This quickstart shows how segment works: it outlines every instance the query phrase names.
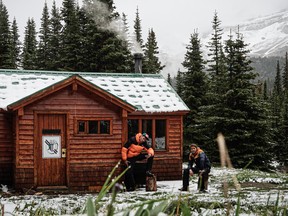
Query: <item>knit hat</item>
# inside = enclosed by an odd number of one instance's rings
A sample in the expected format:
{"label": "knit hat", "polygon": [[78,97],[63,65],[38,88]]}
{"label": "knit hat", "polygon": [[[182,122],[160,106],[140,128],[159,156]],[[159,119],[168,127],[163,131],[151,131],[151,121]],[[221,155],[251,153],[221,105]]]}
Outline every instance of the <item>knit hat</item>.
{"label": "knit hat", "polygon": [[190,145],[190,149],[192,147],[198,148],[198,145],[193,143]]}
{"label": "knit hat", "polygon": [[141,134],[146,138],[144,139],[149,140],[149,135],[148,134],[144,132],[144,133]]}

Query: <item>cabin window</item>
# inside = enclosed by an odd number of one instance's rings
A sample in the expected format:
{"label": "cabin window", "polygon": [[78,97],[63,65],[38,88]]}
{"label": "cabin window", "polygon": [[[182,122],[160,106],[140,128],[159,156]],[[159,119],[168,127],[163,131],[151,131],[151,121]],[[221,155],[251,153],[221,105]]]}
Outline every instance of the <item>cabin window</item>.
{"label": "cabin window", "polygon": [[78,120],[77,123],[77,134],[88,134],[93,135],[106,134],[110,134],[111,128],[111,120]]}
{"label": "cabin window", "polygon": [[85,133],[85,122],[83,121],[79,121],[78,124],[78,133]]}
{"label": "cabin window", "polygon": [[110,121],[107,121],[104,120],[100,121],[100,134],[110,134]]}
{"label": "cabin window", "polygon": [[155,123],[155,149],[158,150],[165,150],[166,148],[166,120],[156,120]]}
{"label": "cabin window", "polygon": [[129,119],[128,122],[128,139],[133,136],[134,136],[138,133],[139,129],[139,121],[136,119]]}
{"label": "cabin window", "polygon": [[147,133],[150,137],[149,141],[146,142],[151,146],[152,146],[152,120],[148,119],[149,120],[144,119],[143,121],[142,119],[142,132],[143,132]]}
{"label": "cabin window", "polygon": [[166,134],[167,129],[166,125],[167,123],[166,119],[140,119],[142,120],[136,119],[129,119],[128,122],[128,139],[131,137],[136,135],[139,131],[148,133],[150,137],[150,139],[148,142],[149,145],[153,147],[153,149],[158,150],[166,150],[167,146],[166,141],[167,143]]}
{"label": "cabin window", "polygon": [[88,130],[89,132],[87,133],[92,134],[97,134],[98,132],[98,121],[88,121]]}

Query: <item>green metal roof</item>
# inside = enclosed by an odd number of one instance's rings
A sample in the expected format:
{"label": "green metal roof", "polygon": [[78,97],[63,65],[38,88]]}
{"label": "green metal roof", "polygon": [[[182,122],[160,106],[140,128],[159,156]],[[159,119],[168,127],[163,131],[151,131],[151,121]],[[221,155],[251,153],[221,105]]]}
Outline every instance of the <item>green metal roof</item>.
{"label": "green metal roof", "polygon": [[156,74],[115,73],[103,73],[81,72],[55,71],[18,70],[0,69],[0,108],[7,109],[8,106],[26,97],[64,80],[71,76],[76,74],[85,80],[109,93],[134,106],[139,110],[150,112],[164,112],[185,111],[189,111],[189,109],[179,96],[164,78],[162,75]]}

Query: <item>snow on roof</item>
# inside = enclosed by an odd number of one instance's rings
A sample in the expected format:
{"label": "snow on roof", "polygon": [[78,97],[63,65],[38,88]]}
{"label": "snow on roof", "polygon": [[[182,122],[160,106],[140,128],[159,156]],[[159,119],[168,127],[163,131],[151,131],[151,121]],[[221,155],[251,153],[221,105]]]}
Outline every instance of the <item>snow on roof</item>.
{"label": "snow on roof", "polygon": [[59,82],[73,75],[77,74],[85,80],[108,92],[134,106],[140,111],[153,112],[164,112],[185,111],[189,111],[189,109],[174,90],[164,78],[162,75],[148,74],[138,74],[132,73],[128,74],[102,73],[69,72],[43,71],[6,70],[0,69],[0,108],[7,109],[7,106],[50,86]]}

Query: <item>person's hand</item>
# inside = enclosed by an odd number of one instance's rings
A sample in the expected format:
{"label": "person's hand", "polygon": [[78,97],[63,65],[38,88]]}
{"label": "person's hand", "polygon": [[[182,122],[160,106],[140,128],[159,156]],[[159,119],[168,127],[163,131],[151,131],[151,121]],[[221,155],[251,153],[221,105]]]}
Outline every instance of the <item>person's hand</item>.
{"label": "person's hand", "polygon": [[189,171],[189,175],[192,176],[193,176],[194,173],[193,172],[191,168]]}
{"label": "person's hand", "polygon": [[147,154],[146,158],[150,158],[152,155],[151,154]]}
{"label": "person's hand", "polygon": [[199,170],[199,176],[203,176],[201,175],[203,174],[205,170]]}
{"label": "person's hand", "polygon": [[128,167],[130,164],[130,162],[126,160],[125,162],[124,160],[124,164]]}

